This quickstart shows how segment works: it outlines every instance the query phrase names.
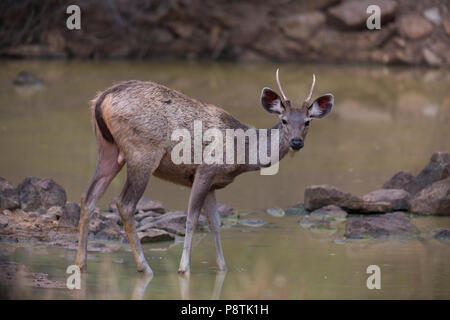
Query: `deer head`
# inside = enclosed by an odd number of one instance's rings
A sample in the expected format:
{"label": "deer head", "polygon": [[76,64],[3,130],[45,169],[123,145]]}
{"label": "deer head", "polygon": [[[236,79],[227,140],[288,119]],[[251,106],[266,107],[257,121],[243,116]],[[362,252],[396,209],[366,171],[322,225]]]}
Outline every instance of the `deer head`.
{"label": "deer head", "polygon": [[313,80],[309,94],[303,103],[299,108],[292,107],[290,100],[286,98],[279,80],[279,69],[277,69],[276,74],[277,83],[283,99],[274,91],[268,87],[263,88],[261,95],[261,102],[264,109],[270,113],[275,114],[279,119],[281,123],[281,129],[283,133],[287,137],[291,150],[298,151],[304,146],[304,142],[310,124],[313,119],[321,119],[330,113],[334,103],[334,96],[331,94],[326,94],[318,98],[312,103],[310,103],[315,85],[315,75],[313,75]]}

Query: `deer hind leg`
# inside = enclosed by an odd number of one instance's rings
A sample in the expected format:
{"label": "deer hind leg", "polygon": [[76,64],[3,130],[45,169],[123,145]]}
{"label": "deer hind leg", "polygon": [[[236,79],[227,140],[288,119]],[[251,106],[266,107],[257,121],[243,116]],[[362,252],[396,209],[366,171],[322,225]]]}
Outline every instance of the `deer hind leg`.
{"label": "deer hind leg", "polygon": [[157,152],[146,157],[146,162],[144,163],[130,162],[127,158],[127,179],[119,200],[117,204],[117,207],[123,223],[126,234],[136,261],[138,271],[143,272],[148,275],[152,275],[152,271],[147,262],[144,255],[140,241],[137,234],[134,216],[137,204],[144,192],[151,174],[156,170],[163,155],[163,152]]}
{"label": "deer hind leg", "polygon": [[120,171],[123,166],[123,162],[121,163],[118,162],[119,152],[117,145],[109,143],[99,136],[99,157],[95,173],[87,189],[82,196],[81,201],[81,213],[78,227],[79,231],[78,250],[77,252],[76,263],[80,268],[82,270],[86,270],[87,243],[88,233],[88,227],[89,221],[94,211],[96,204],[103,194],[113,179]]}
{"label": "deer hind leg", "polygon": [[184,244],[182,256],[178,272],[182,274],[189,273],[190,269],[190,260],[193,235],[195,229],[199,218],[200,211],[203,206],[204,201],[210,189],[210,183],[212,177],[202,173],[200,168],[196,173],[192,187],[189,200],[188,211]]}
{"label": "deer hind leg", "polygon": [[223,271],[227,270],[226,264],[223,255],[220,236],[220,218],[217,207],[217,202],[215,196],[215,191],[211,190],[207,195],[205,199],[205,202],[203,207],[207,216],[210,230],[214,242],[216,253],[216,263],[219,271]]}

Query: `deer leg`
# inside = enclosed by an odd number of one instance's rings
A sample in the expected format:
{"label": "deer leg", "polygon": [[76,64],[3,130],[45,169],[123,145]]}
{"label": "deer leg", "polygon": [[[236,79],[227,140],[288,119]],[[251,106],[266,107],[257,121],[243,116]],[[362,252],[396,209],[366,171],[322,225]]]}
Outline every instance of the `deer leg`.
{"label": "deer leg", "polygon": [[128,239],[136,261],[138,271],[150,275],[153,273],[146,260],[144,255],[140,241],[137,234],[135,218],[134,217],[137,204],[144,192],[151,174],[158,166],[163,153],[159,153],[151,157],[150,163],[142,164],[144,163],[134,164],[127,162],[127,179],[119,200],[117,204],[117,207],[123,223],[126,234]]}
{"label": "deer leg", "polygon": [[116,176],[123,166],[123,164],[117,161],[119,153],[118,147],[99,138],[99,158],[95,173],[87,189],[82,196],[81,201],[81,210],[78,228],[79,228],[78,250],[77,252],[76,263],[80,268],[82,270],[86,270],[87,245],[88,231],[88,227],[89,221],[94,211],[96,204],[103,194],[114,177]]}
{"label": "deer leg", "polygon": [[190,195],[188,208],[188,212],[186,224],[186,228],[183,251],[178,272],[181,273],[189,273],[190,269],[190,261],[192,242],[193,238],[193,234],[197,224],[201,208],[202,208],[206,196],[209,191],[210,187],[211,177],[205,174],[203,174],[198,170],[195,176]]}
{"label": "deer leg", "polygon": [[215,196],[215,191],[213,190],[206,195],[205,202],[203,207],[207,216],[210,230],[214,243],[216,251],[216,263],[219,271],[223,271],[227,270],[223,254],[220,237],[220,217],[217,208],[217,202]]}

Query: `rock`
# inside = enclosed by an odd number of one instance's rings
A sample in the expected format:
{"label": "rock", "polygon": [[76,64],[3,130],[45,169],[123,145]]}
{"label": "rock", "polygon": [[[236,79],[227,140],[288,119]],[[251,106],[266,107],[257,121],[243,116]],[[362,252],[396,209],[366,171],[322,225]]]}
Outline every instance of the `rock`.
{"label": "rock", "polygon": [[450,177],[450,154],[442,152],[437,152],[432,155],[429,162],[426,166],[415,178],[415,185],[411,193],[413,195],[433,183]]}
{"label": "rock", "polygon": [[42,79],[32,73],[31,73],[27,71],[21,71],[16,77],[13,81],[14,84],[23,86],[28,85],[43,85],[44,83]]}
{"label": "rock", "polygon": [[101,230],[105,229],[109,227],[109,224],[105,221],[102,220],[98,218],[91,218],[89,222],[89,228],[88,226],[89,232],[89,233],[93,233],[95,235]]}
{"label": "rock", "polygon": [[352,195],[352,194],[341,191],[332,186],[326,185],[318,185],[314,186],[306,187],[304,196],[305,202],[305,208],[311,211],[321,208],[328,205],[335,205],[348,212],[355,213],[379,213],[391,211],[391,205],[387,202],[367,202],[358,197]]}
{"label": "rock", "polygon": [[310,12],[299,14],[286,18],[284,23],[281,27],[283,32],[289,37],[298,40],[302,41],[309,40],[318,28],[325,23],[326,19],[324,14],[319,11],[313,11],[315,12]]}
{"label": "rock", "polygon": [[409,201],[411,197],[410,193],[402,189],[380,189],[369,193],[363,196],[362,200],[369,202],[390,202],[392,210],[396,211],[400,211],[404,210],[405,211],[409,210]]}
{"label": "rock", "polygon": [[113,225],[113,227],[110,223],[108,226],[104,226],[102,223],[99,230],[95,233],[95,238],[105,240],[117,240],[121,238],[122,236],[120,229],[117,224]]}
{"label": "rock", "polygon": [[142,244],[143,243],[154,242],[172,240],[174,239],[174,236],[167,232],[163,230],[151,228],[149,229],[148,229],[143,232],[138,232],[138,236]]}
{"label": "rock", "polygon": [[265,223],[265,222],[261,220],[257,219],[243,219],[238,221],[238,223],[241,225],[251,227],[260,227],[266,224]]}
{"label": "rock", "polygon": [[40,208],[47,209],[53,206],[57,206],[64,207],[66,200],[66,191],[59,185],[51,179],[47,178],[42,178],[28,177],[21,182],[18,187],[21,208],[25,211],[34,211]]}
{"label": "rock", "polygon": [[407,171],[399,171],[391,177],[388,181],[383,184],[382,188],[385,189],[402,189],[410,193],[415,190],[415,176],[411,173]]}
{"label": "rock", "polygon": [[13,210],[20,207],[19,194],[18,190],[14,187],[14,185],[5,179],[1,177],[0,178],[0,210],[6,209],[10,209]]}
{"label": "rock", "polygon": [[443,229],[439,231],[434,235],[434,238],[440,240],[450,241],[450,229]]}
{"label": "rock", "polygon": [[344,220],[347,216],[347,212],[346,212],[339,207],[335,205],[328,205],[314,211],[311,214],[312,217],[318,217],[322,218],[326,220]]}
{"label": "rock", "polygon": [[415,40],[425,37],[431,34],[433,30],[433,25],[427,20],[421,16],[413,13],[414,14],[409,14],[401,16],[397,21],[397,27],[399,34],[410,39]]}
{"label": "rock", "polygon": [[[174,234],[181,235],[185,235],[186,223],[186,213],[182,211],[171,211],[173,212],[168,212],[157,217],[154,217],[148,220],[144,223],[141,223],[141,226],[136,231],[141,232],[151,228],[161,229]],[[201,229],[205,226],[206,218],[202,215],[200,215],[199,220],[197,225],[197,229]]]}
{"label": "rock", "polygon": [[232,216],[237,214],[237,211],[233,208],[230,206],[226,204],[221,202],[217,202],[217,209],[221,217],[225,217]]}
{"label": "rock", "polygon": [[403,213],[394,212],[396,213],[389,213],[374,217],[351,217],[347,219],[345,235],[347,238],[358,239],[372,237],[376,238],[389,237],[410,236],[417,232],[416,226],[412,225]]}
{"label": "rock", "polygon": [[99,218],[103,220],[104,221],[110,222],[112,224],[122,225],[122,223],[121,219],[119,215],[114,213],[101,212],[101,214],[99,214]]}
{"label": "rock", "polygon": [[[167,210],[161,202],[154,200],[152,200],[148,198],[142,197],[139,201],[136,207],[136,212],[143,211],[151,211],[162,214],[166,212]],[[117,211],[116,204],[119,199],[119,197],[115,197],[111,202],[109,207],[111,212],[112,211]]]}
{"label": "rock", "polygon": [[442,59],[438,56],[431,50],[427,48],[423,48],[422,52],[424,59],[428,65],[433,66],[441,66],[443,63]]}
{"label": "rock", "polygon": [[77,228],[80,217],[80,207],[78,204],[71,202],[72,203],[67,203],[64,207],[62,214],[58,221],[58,226],[61,227]]}
{"label": "rock", "polygon": [[310,212],[310,211],[306,209],[303,203],[299,203],[299,204],[294,205],[285,209],[284,209],[286,217],[287,216],[296,215],[300,215],[309,214]]}
{"label": "rock", "polygon": [[56,206],[52,206],[54,207],[51,207],[47,210],[46,215],[48,215],[54,217],[54,219],[58,220],[64,213],[63,214],[64,209],[62,207]]}
{"label": "rock", "polygon": [[443,26],[444,30],[449,37],[450,35],[450,18],[446,19],[443,22]]}
{"label": "rock", "polygon": [[425,18],[436,25],[440,25],[441,21],[441,18],[439,10],[437,7],[433,7],[424,11],[424,14]]}
{"label": "rock", "polygon": [[8,226],[9,221],[7,217],[5,215],[1,214],[0,215],[0,228],[4,228]]}
{"label": "rock", "polygon": [[450,214],[450,177],[434,183],[422,190],[410,201],[411,211],[416,213],[429,214],[439,214],[446,215]]}
{"label": "rock", "polygon": [[366,28],[366,22],[369,15],[366,10],[370,5],[375,4],[379,6],[381,10],[382,23],[385,24],[393,18],[397,5],[395,1],[389,0],[379,0],[375,2],[371,0],[349,0],[351,1],[346,1],[336,6],[332,7],[327,11],[331,18],[347,28],[358,29]]}
{"label": "rock", "polygon": [[147,218],[152,218],[160,215],[161,214],[151,211],[140,211],[139,213],[135,215],[135,220],[139,222],[140,222]]}
{"label": "rock", "polygon": [[283,209],[278,207],[273,207],[275,208],[270,208],[266,210],[267,213],[275,217],[282,217],[286,214],[285,213]]}

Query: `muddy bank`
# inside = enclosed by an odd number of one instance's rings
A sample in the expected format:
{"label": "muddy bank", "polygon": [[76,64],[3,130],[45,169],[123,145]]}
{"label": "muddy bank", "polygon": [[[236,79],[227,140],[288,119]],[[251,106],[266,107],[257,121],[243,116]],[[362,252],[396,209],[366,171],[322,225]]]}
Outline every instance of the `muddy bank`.
{"label": "muddy bank", "polygon": [[[5,2],[0,14],[0,54],[5,57],[34,58],[170,58],[251,61],[277,60],[282,61],[353,62],[439,66],[450,66],[450,8],[447,2],[436,0],[381,0],[375,1],[335,0],[305,1],[214,1],[210,2],[181,0],[168,2],[155,0],[148,0],[137,3],[118,1],[112,5],[107,1],[76,1],[82,10],[81,31],[71,31],[61,26],[67,18],[65,10],[71,2],[64,1],[42,6],[32,1],[27,1],[18,6],[11,0]],[[366,29],[367,6],[375,3],[381,7],[381,30],[371,31]]]}

